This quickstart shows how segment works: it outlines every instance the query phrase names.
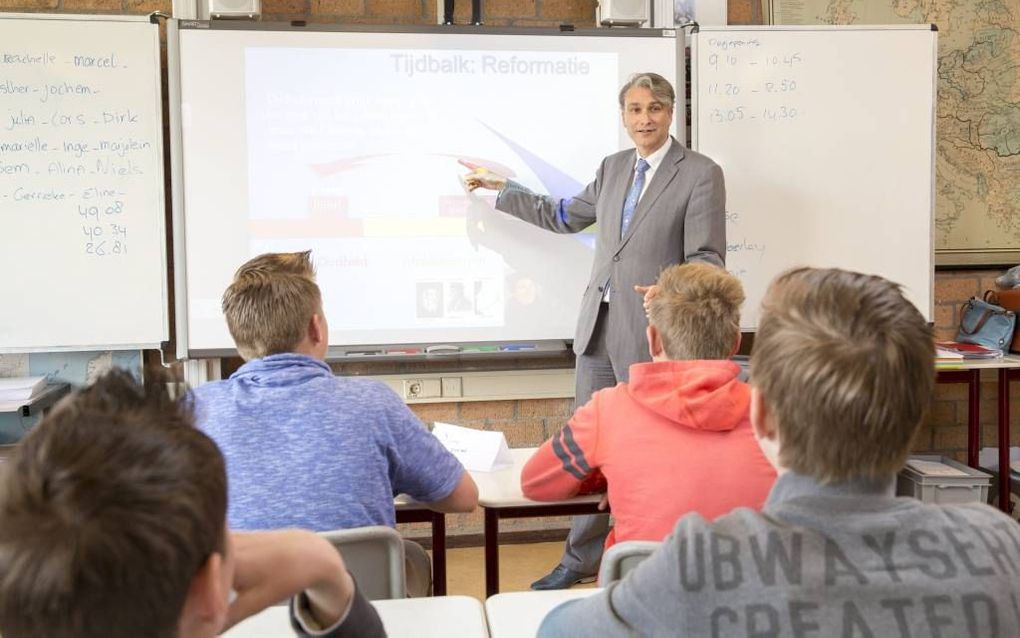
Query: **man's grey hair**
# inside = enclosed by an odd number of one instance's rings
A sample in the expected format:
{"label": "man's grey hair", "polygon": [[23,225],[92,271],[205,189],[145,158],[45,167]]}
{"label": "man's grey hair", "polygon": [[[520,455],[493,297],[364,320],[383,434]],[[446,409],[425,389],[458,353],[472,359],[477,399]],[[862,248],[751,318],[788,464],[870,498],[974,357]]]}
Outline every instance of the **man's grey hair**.
{"label": "man's grey hair", "polygon": [[625,106],[625,97],[627,92],[631,89],[637,87],[646,88],[650,90],[654,98],[667,107],[672,108],[675,102],[675,92],[670,82],[660,75],[653,73],[647,72],[635,74],[624,85],[621,89],[619,95],[619,103],[622,111]]}

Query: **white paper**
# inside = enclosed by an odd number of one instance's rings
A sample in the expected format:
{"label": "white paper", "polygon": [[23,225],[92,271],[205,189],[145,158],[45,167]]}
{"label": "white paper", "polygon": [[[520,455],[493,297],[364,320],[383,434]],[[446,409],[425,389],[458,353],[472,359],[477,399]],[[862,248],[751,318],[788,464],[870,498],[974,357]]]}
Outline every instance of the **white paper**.
{"label": "white paper", "polygon": [[945,477],[958,476],[965,477],[970,475],[965,472],[956,468],[939,462],[914,459],[909,459],[906,465],[927,476],[940,476]]}
{"label": "white paper", "polygon": [[0,400],[7,402],[14,402],[27,401],[40,392],[46,383],[46,376],[36,376],[34,377],[20,377],[4,378],[0,379]]}
{"label": "white paper", "polygon": [[444,447],[454,455],[468,471],[489,472],[508,467],[513,465],[513,459],[503,433],[495,431],[483,431],[440,422],[435,422],[432,432]]}

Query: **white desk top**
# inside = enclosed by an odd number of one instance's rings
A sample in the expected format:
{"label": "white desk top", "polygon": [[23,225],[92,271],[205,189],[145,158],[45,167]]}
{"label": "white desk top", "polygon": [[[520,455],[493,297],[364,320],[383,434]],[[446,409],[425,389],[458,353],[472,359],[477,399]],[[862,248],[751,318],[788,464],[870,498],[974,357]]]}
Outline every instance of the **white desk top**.
{"label": "white desk top", "polygon": [[[485,615],[482,605],[474,598],[466,596],[443,596],[437,597],[371,601],[382,620],[388,636],[392,638],[447,638],[454,636],[465,638],[488,638]],[[247,619],[222,635],[228,638],[281,638],[293,635],[286,606],[270,607],[256,615]]]}
{"label": "white desk top", "polygon": [[484,609],[477,599],[467,596],[442,596],[434,597],[372,601],[380,615],[389,638],[449,638],[455,636],[466,638],[485,638],[489,637]]}
{"label": "white desk top", "polygon": [[564,602],[593,595],[602,590],[593,588],[585,589],[515,592],[496,594],[487,599],[485,608],[489,623],[490,638],[533,638],[536,634],[541,622],[552,609]]}
{"label": "white desk top", "polygon": [[477,485],[479,493],[479,506],[493,508],[538,505],[545,505],[592,502],[596,503],[601,499],[601,495],[595,494],[575,497],[560,501],[550,501],[546,502],[534,501],[523,496],[521,489],[521,476],[523,468],[527,461],[535,452],[538,448],[516,448],[511,450],[514,461],[513,467],[490,472],[469,472]]}
{"label": "white desk top", "polygon": [[992,359],[968,359],[938,363],[936,366],[936,371],[968,370],[973,369],[990,369],[1013,368],[1020,368],[1020,355],[1014,354],[1008,354],[1001,357],[997,357]]}

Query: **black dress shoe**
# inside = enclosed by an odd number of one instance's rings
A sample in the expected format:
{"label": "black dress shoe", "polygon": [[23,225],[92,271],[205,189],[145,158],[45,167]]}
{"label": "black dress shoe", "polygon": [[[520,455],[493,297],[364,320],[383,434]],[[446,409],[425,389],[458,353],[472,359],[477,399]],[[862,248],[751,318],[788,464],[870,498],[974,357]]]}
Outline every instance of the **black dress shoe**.
{"label": "black dress shoe", "polygon": [[559,565],[547,575],[531,584],[531,590],[549,590],[566,589],[578,583],[587,583],[594,582],[597,576],[593,575],[588,575],[574,571],[561,565]]}

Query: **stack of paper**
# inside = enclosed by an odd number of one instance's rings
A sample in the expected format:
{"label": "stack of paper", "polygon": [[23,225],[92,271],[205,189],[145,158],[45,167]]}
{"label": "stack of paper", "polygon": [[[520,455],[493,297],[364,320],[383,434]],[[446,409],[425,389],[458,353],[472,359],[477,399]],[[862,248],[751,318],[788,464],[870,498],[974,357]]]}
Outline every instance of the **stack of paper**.
{"label": "stack of paper", "polygon": [[964,358],[962,353],[940,347],[936,347],[936,363],[947,362],[961,362]]}
{"label": "stack of paper", "polygon": [[435,421],[432,432],[444,447],[454,455],[468,471],[489,472],[513,466],[513,458],[503,433],[494,431],[483,431]]}
{"label": "stack of paper", "polygon": [[942,360],[942,352],[946,353],[946,357],[958,355],[960,358],[969,360],[978,359],[990,359],[1003,356],[1001,350],[986,348],[978,345],[953,341],[939,341],[935,343],[937,356],[940,361]]}
{"label": "stack of paper", "polygon": [[41,392],[46,385],[46,376],[38,376],[36,377],[22,377],[0,378],[0,402],[10,402],[27,401],[31,399]]}

